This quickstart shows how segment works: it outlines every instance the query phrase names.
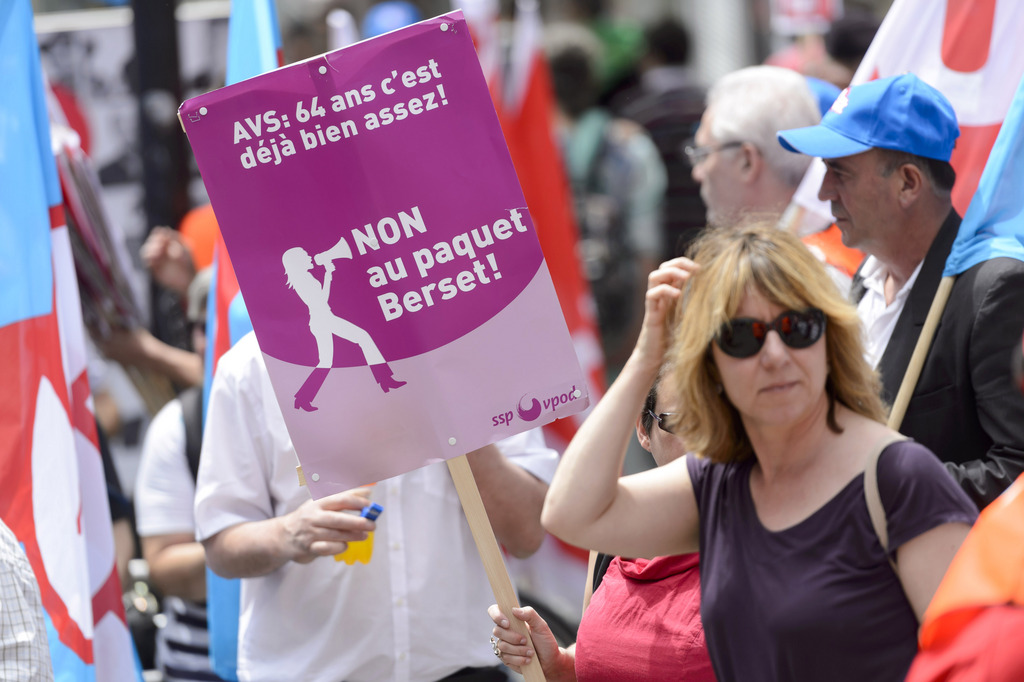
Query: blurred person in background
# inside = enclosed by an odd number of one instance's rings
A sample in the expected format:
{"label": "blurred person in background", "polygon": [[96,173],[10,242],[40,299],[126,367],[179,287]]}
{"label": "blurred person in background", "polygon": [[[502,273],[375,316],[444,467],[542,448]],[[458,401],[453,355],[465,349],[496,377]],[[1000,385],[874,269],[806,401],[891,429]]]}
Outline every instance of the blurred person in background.
{"label": "blurred person in background", "polygon": [[804,77],[789,69],[770,66],[752,66],[732,72],[718,80],[708,92],[707,106],[691,145],[686,149],[694,180],[700,183],[700,193],[707,208],[707,223],[712,226],[730,224],[749,213],[777,221],[791,200],[810,163],[810,158],[796,160],[777,142],[776,133],[783,121],[801,121],[800,125],[813,125],[821,119],[819,106]]}
{"label": "blurred person in background", "polygon": [[880,26],[880,22],[875,13],[866,8],[848,7],[843,16],[833,21],[824,37],[824,43],[830,64],[829,70],[820,77],[826,78],[840,89],[848,87]]}
{"label": "blurred person in background", "polygon": [[765,64],[789,68],[807,76],[821,80],[841,90],[849,85],[880,24],[870,1],[860,0],[845,0],[845,3],[786,3],[785,7],[780,3],[772,8],[773,43],[780,40],[786,44],[763,60]]}
{"label": "blurred person in background", "polygon": [[[215,243],[219,232],[219,226],[211,204],[205,203],[188,211],[180,222],[178,232],[191,257],[193,268],[193,273],[212,265],[213,261]],[[152,272],[153,268],[147,260],[147,268]]]}
{"label": "blurred person in background", "polygon": [[635,85],[639,77],[638,68],[645,49],[643,30],[639,25],[623,17],[612,17],[609,0],[568,0],[565,6],[569,21],[585,29],[598,39],[601,46],[599,58],[595,65],[597,100],[601,105],[607,105],[623,90]]}
{"label": "blurred person in background", "polygon": [[[206,569],[204,548],[196,541],[193,510],[202,431],[202,386],[196,386],[188,389],[158,412],[152,421],[144,439],[135,497],[136,518],[143,556],[149,567],[149,581],[161,596],[166,625],[157,631],[155,664],[168,682],[191,680],[219,680],[211,669],[206,608]],[[202,358],[205,351],[206,303],[212,276],[212,269],[204,269],[194,277],[188,290],[189,305],[187,315],[196,353]]]}
{"label": "blurred person in background", "polygon": [[6,682],[50,682],[54,679],[40,592],[33,570],[19,540],[5,523],[0,519],[0,678]]}
{"label": "blurred person in background", "polygon": [[[178,231],[166,226],[156,226],[150,232],[140,249],[140,256],[147,270],[155,282],[161,286],[184,297],[192,280],[197,274],[191,247]],[[197,218],[197,214],[190,213],[185,216],[191,226]]]}
{"label": "blurred person in background", "polygon": [[690,34],[685,26],[674,17],[666,16],[644,28],[646,50],[640,62],[640,79],[637,85],[620,92],[609,106],[612,111],[643,126],[658,149],[667,174],[667,185],[663,214],[664,242],[661,261],[683,254],[687,246],[704,226],[706,209],[700,196],[699,187],[690,173],[690,166],[684,152],[684,145],[694,134],[704,111],[706,91],[689,65],[691,52]]}
{"label": "blurred person in background", "polygon": [[98,419],[96,419],[97,435],[107,491],[108,502],[110,509],[115,549],[115,560],[122,589],[126,591],[131,587],[132,578],[129,569],[129,561],[138,555],[137,541],[132,503],[124,493],[109,445],[108,438]]}
{"label": "blurred person in background", "polygon": [[579,232],[578,255],[595,300],[605,362],[611,377],[626,359],[636,339],[644,311],[640,305],[647,275],[659,261],[664,240],[661,217],[667,179],[658,151],[642,127],[631,121],[613,117],[606,108],[598,106],[599,86],[597,66],[600,48],[586,30],[574,25],[549,25],[545,39],[557,109],[556,124],[572,189]]}
{"label": "blurred person in background", "polygon": [[[114,329],[108,336],[97,344],[104,356],[121,364],[142,367],[167,377],[180,389],[201,385],[203,381],[202,357],[192,349],[180,348],[160,340],[142,326],[134,329]],[[186,308],[190,305],[188,292],[196,273],[193,256],[187,243],[177,231],[168,227],[158,226],[153,228],[140,250],[140,256],[154,282],[168,291],[173,292]]]}
{"label": "blurred person in background", "polygon": [[[128,570],[129,560],[138,556],[137,529],[132,502],[145,437],[151,422],[147,404],[122,370],[108,361],[120,364],[127,371],[140,368],[153,372],[167,389],[167,398],[173,395],[173,386],[183,390],[202,385],[202,356],[193,350],[176,347],[159,339],[143,326],[132,329],[112,328],[107,337],[93,339],[95,347],[102,357],[94,356],[89,365],[90,386],[93,393],[99,444],[104,466],[113,525],[118,571],[123,589],[129,592],[135,580]],[[175,230],[165,227],[155,227],[140,250],[140,257],[157,284],[176,294],[181,301],[187,301],[188,286],[195,280],[195,270],[190,249]],[[133,623],[133,635],[140,640],[137,645],[144,664],[151,662],[151,649]]]}
{"label": "blurred person in background", "polygon": [[[707,223],[712,226],[731,224],[747,215],[778,222],[789,205],[812,159],[804,157],[798,160],[779,143],[776,135],[779,125],[813,126],[821,119],[820,106],[805,77],[790,69],[763,65],[744,68],[723,76],[709,90],[707,107],[692,143],[686,149],[694,178],[700,185],[700,192],[707,209]],[[828,267],[828,272],[841,291],[848,291],[853,273],[863,257],[859,251],[843,246],[838,229],[827,227],[823,231],[799,235]]]}
{"label": "blurred person in background", "polygon": [[[592,556],[592,579],[585,592],[584,610],[575,644],[560,648],[546,621],[531,607],[513,609],[512,615],[528,624],[536,655],[548,682],[642,679],[648,682],[715,682],[700,618],[700,586],[698,554],[691,553],[651,559],[633,559],[602,554]],[[665,465],[686,454],[683,442],[669,431],[668,418],[676,412],[670,396],[659,396],[659,379],[651,389],[638,416],[628,409],[614,415],[620,429],[632,424],[641,445],[651,453],[658,467]],[[519,644],[522,636],[510,629],[508,619],[495,604],[487,611],[495,623],[494,638],[510,644]],[[514,671],[521,672],[522,659],[502,654],[502,658]]]}

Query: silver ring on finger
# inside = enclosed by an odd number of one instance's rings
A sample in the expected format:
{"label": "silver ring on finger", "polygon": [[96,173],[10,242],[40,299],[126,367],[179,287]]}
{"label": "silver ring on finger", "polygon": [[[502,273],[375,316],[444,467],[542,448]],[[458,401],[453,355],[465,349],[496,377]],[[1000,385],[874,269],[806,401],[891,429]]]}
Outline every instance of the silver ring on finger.
{"label": "silver ring on finger", "polygon": [[491,635],[490,640],[492,650],[495,656],[503,663],[502,653],[498,647],[498,642],[499,640],[495,637]]}

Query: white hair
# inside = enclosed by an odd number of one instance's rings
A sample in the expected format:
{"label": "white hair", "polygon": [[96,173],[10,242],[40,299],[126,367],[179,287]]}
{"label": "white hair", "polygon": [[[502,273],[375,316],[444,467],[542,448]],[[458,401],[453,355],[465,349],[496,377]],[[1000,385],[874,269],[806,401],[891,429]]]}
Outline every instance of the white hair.
{"label": "white hair", "polygon": [[804,76],[787,68],[763,65],[744,68],[728,74],[717,81],[709,91],[707,100],[708,108],[714,107],[711,123],[711,136],[719,143],[738,141],[750,142],[758,148],[768,166],[775,170],[781,180],[793,187],[798,186],[812,158],[785,150],[777,140],[777,131],[814,125],[821,121],[819,105]]}

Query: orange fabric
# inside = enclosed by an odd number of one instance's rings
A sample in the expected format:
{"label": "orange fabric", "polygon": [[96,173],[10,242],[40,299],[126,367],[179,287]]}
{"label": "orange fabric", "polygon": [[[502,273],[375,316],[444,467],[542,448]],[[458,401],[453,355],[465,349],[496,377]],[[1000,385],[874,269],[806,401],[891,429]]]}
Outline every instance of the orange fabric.
{"label": "orange fabric", "polygon": [[906,678],[906,682],[1018,682],[1024,679],[1024,647],[1020,647],[1020,633],[1024,631],[1024,608],[1005,604],[971,611],[977,614],[947,645],[924,650],[917,656]]}
{"label": "orange fabric", "polygon": [[188,211],[178,227],[182,239],[190,249],[196,270],[200,270],[212,264],[214,248],[219,232],[219,227],[211,204],[207,204]]}
{"label": "orange fabric", "polygon": [[846,246],[842,242],[842,235],[837,225],[833,223],[828,229],[805,236],[801,239],[806,245],[816,247],[824,253],[827,263],[853,277],[864,258],[863,252]]}
{"label": "orange fabric", "polygon": [[952,562],[932,601],[925,613],[920,635],[921,646],[925,649],[945,646],[975,618],[983,607],[1011,604],[1024,607],[1024,474],[995,501],[985,508]]}

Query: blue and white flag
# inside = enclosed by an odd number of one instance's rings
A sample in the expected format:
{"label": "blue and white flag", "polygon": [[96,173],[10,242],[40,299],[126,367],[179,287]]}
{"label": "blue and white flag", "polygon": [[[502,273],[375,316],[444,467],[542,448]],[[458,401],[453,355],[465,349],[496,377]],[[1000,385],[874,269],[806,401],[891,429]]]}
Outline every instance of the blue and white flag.
{"label": "blue and white flag", "polygon": [[233,84],[277,68],[282,65],[281,40],[275,5],[273,0],[232,0],[229,22],[227,68],[226,76],[227,84]]}
{"label": "blue and white flag", "polygon": [[[283,64],[280,32],[274,0],[232,0],[229,22],[226,78],[228,86],[277,68]],[[204,402],[209,393],[213,373],[220,356],[251,328],[233,269],[225,251],[223,239],[218,236],[213,265],[213,284],[208,295],[207,318],[207,351],[205,361]],[[221,578],[207,569],[207,609],[209,625],[211,663],[215,672],[226,680],[237,680],[236,668],[240,589],[240,581]]]}
{"label": "blue and white flag", "polygon": [[999,257],[1010,257],[1024,261],[1024,78],[1022,78],[989,156],[975,193],[970,203],[947,261],[943,276],[955,276],[984,261]]}

